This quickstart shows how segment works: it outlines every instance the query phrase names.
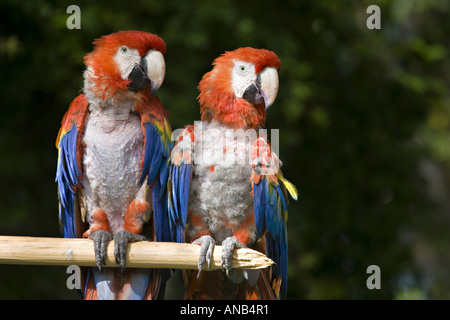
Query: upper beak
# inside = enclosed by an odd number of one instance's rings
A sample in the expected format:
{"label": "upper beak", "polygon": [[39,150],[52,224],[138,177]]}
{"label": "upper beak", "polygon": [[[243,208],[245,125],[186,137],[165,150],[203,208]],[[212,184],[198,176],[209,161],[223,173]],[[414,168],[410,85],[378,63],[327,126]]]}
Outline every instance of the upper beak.
{"label": "upper beak", "polygon": [[271,67],[267,67],[262,71],[257,76],[256,82],[251,84],[246,90],[243,95],[244,99],[253,104],[259,104],[264,102],[265,108],[266,110],[272,105],[276,98],[278,90],[279,85],[278,76],[278,72],[276,68]]}
{"label": "upper beak", "polygon": [[146,55],[141,58],[138,65],[137,63],[127,78],[131,81],[128,86],[129,89],[135,92],[139,91],[149,86],[151,87],[151,94],[153,94],[159,89],[162,84],[164,80],[165,74],[165,61],[163,56],[161,52],[154,50],[150,50]]}

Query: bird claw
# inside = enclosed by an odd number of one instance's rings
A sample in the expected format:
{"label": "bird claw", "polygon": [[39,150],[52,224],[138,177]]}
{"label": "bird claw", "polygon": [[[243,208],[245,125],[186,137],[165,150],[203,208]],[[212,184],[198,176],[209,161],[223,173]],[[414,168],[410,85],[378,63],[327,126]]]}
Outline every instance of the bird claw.
{"label": "bird claw", "polygon": [[125,270],[126,258],[127,249],[127,245],[129,241],[143,241],[148,240],[144,236],[135,234],[125,230],[121,230],[114,235],[115,248],[114,249],[115,263],[119,264],[122,272]]}
{"label": "bird claw", "polygon": [[246,247],[245,245],[240,242],[234,237],[227,237],[222,243],[222,247],[221,266],[223,270],[224,268],[228,277],[230,276],[229,271],[231,270],[232,262],[232,258],[233,250],[236,248],[242,248]]}
{"label": "bird claw", "polygon": [[209,269],[210,268],[211,260],[212,255],[215,244],[215,240],[210,236],[208,234],[197,239],[192,242],[194,244],[200,244],[201,246],[199,259],[198,266],[198,271],[197,278],[199,278],[205,262],[207,262],[208,268]]}
{"label": "bird claw", "polygon": [[94,244],[95,258],[97,267],[98,267],[100,272],[102,272],[102,266],[107,264],[105,262],[106,253],[106,249],[109,242],[109,241],[113,239],[112,235],[108,232],[104,230],[100,229],[95,231],[89,236],[89,239],[92,239]]}

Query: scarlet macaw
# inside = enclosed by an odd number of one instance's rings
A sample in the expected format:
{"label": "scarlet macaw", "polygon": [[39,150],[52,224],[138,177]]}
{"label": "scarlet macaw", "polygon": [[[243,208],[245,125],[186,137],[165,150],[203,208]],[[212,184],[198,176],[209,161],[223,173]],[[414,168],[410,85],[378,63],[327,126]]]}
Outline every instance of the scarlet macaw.
{"label": "scarlet macaw", "polygon": [[[275,100],[278,90],[278,74],[281,64],[277,55],[271,51],[246,47],[225,53],[214,61],[212,70],[203,76],[199,84],[199,101],[202,121],[185,127],[178,136],[171,154],[171,165],[168,184],[170,226],[174,241],[201,244],[198,271],[186,271],[182,276],[186,285],[185,299],[279,299],[286,297],[288,250],[286,227],[288,198],[286,190],[297,200],[297,190],[279,171],[280,162],[276,154],[272,152],[267,137],[262,134],[258,135],[256,130],[263,128],[266,118],[266,110]],[[232,249],[245,246],[251,247],[268,255],[276,264],[267,270],[231,270]],[[209,264],[215,243],[222,243],[222,266],[225,270],[202,272],[205,262]]]}
{"label": "scarlet macaw", "polygon": [[[169,241],[167,234],[168,226],[166,185],[169,170],[168,163],[172,142],[168,113],[154,94],[162,84],[165,74],[165,61],[163,56],[166,50],[165,42],[154,34],[137,31],[121,31],[96,39],[93,43],[95,49],[84,57],[85,66],[83,92],[74,99],[63,119],[57,139],[58,157],[56,178],[59,195],[59,220],[62,233],[67,238],[83,237],[93,239],[97,266],[86,271],[85,285],[81,288],[85,299],[148,299],[161,298],[164,292],[167,270],[125,269],[127,242],[140,240]],[[120,268],[103,268],[107,243],[113,239],[115,243],[115,258]]]}

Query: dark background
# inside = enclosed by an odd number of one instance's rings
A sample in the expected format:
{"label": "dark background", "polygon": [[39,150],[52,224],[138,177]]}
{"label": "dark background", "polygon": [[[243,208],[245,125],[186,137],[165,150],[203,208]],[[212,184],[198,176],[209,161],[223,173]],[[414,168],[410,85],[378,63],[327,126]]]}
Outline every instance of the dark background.
{"label": "dark background", "polygon": [[[285,176],[299,188],[299,202],[292,201],[289,213],[289,299],[449,299],[450,241],[449,183],[450,173],[450,36],[450,2],[438,0],[305,1],[293,0],[286,1],[178,0],[84,1],[76,3],[81,8],[81,30],[68,30],[66,8],[74,1],[22,1],[0,0],[0,235],[59,237],[57,195],[55,179],[57,152],[54,144],[61,120],[70,103],[82,88],[83,56],[92,49],[92,41],[100,36],[121,30],[134,29],[156,33],[164,39],[167,45],[165,82],[157,94],[170,113],[171,126],[175,129],[199,119],[197,85],[203,74],[210,70],[212,60],[225,51],[247,46],[270,49],[278,54],[282,62],[278,98],[268,113],[267,128],[280,129],[280,156]],[[66,288],[65,267],[0,266],[0,299],[78,299],[76,293]],[[375,3],[381,7],[381,30],[368,30],[366,7]],[[368,290],[366,267],[375,264],[381,269],[381,290]],[[175,279],[168,289],[168,298],[178,298],[179,284]]]}

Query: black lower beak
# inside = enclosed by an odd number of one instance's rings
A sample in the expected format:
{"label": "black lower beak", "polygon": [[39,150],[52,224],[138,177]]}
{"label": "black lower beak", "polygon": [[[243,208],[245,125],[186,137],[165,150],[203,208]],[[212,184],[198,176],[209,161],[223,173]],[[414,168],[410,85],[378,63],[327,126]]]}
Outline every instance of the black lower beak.
{"label": "black lower beak", "polygon": [[127,78],[132,81],[128,84],[129,91],[130,90],[136,92],[137,92],[149,86],[151,86],[151,81],[149,77],[148,77],[146,64],[145,57],[142,57],[139,64],[135,65],[135,66]]}
{"label": "black lower beak", "polygon": [[262,103],[264,104],[265,103],[264,98],[259,87],[255,84],[251,84],[246,90],[243,95],[243,99],[254,105],[258,105]]}

